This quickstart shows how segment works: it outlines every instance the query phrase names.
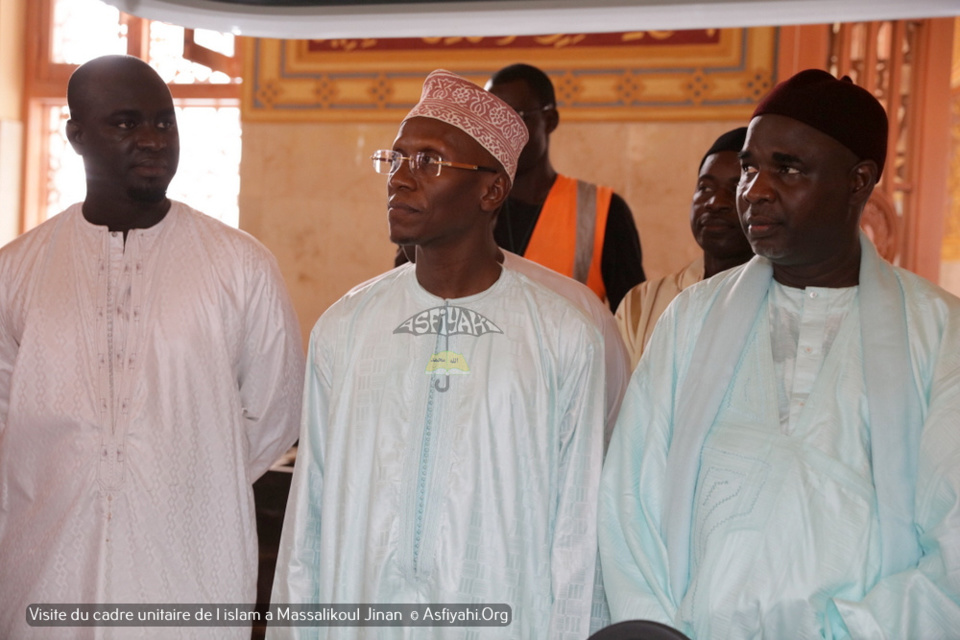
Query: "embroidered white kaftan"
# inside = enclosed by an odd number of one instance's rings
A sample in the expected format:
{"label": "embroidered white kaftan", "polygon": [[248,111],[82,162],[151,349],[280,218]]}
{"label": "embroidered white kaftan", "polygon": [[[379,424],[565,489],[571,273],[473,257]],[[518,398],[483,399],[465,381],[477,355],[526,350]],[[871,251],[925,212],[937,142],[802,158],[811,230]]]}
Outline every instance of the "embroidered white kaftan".
{"label": "embroidered white kaftan", "polygon": [[601,332],[604,342],[605,384],[605,426],[604,443],[608,444],[632,370],[629,363],[629,357],[613,315],[607,304],[600,300],[592,290],[584,284],[506,250],[501,250],[504,256],[503,266],[518,271],[535,282],[542,284],[571,301],[589,317],[593,320],[595,325]]}
{"label": "embroidered white kaftan", "polygon": [[[913,523],[921,555],[905,572],[884,570],[876,483],[871,458],[871,441],[877,421],[870,417],[865,383],[861,307],[859,294],[849,295],[845,314],[837,314],[817,300],[817,290],[809,290],[799,304],[798,326],[784,331],[774,326],[785,302],[772,283],[756,317],[738,319],[753,326],[732,380],[718,379],[717,384],[730,385],[701,449],[688,546],[689,582],[676,585],[665,527],[674,512],[690,505],[668,504],[669,448],[680,437],[673,421],[684,398],[677,396],[688,376],[711,376],[711,372],[688,368],[710,306],[724,297],[747,264],[686,290],[665,313],[628,387],[602,478],[599,535],[605,585],[613,619],[648,618],[676,626],[693,638],[952,638],[960,627],[960,310],[960,300],[908,272],[883,265],[903,292],[904,308],[889,308],[889,317],[905,315],[912,373],[901,380],[904,394],[915,387],[923,405],[916,479],[902,478],[915,497]],[[782,349],[783,335],[794,334],[795,363],[775,363],[771,335]],[[784,393],[780,387],[785,367],[796,367]],[[804,360],[815,360],[814,372]]]}
{"label": "embroidered white kaftan", "polygon": [[582,640],[589,634],[596,559],[596,502],[603,447],[603,347],[599,331],[567,300],[506,266],[489,290],[465,298],[445,300],[429,294],[416,281],[415,266],[407,264],[354,289],[322,315],[311,335],[301,438],[277,565],[272,603],[507,603],[513,608],[513,624],[500,628],[424,627],[269,627],[268,637],[391,638],[542,638]]}
{"label": "embroidered white kaftan", "polygon": [[251,237],[175,201],[161,223],[124,235],[87,222],[76,204],[0,250],[0,638],[166,638],[249,637],[249,628],[27,627],[25,612],[29,603],[254,603],[259,565],[252,484],[296,439],[300,406],[303,355],[297,321],[272,255]]}

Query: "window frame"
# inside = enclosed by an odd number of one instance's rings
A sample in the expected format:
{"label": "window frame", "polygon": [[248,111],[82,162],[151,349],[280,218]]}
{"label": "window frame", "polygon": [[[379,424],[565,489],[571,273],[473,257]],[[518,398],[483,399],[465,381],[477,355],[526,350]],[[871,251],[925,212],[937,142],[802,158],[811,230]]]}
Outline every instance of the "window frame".
{"label": "window frame", "polygon": [[[47,170],[50,161],[46,136],[45,113],[50,107],[65,107],[67,86],[70,76],[79,65],[55,62],[52,58],[54,30],[54,0],[32,0],[26,3],[25,33],[36,35],[25,39],[25,67],[23,101],[23,118],[24,126],[22,191],[19,232],[23,233],[43,222],[48,195]],[[179,107],[202,106],[241,107],[241,84],[235,82],[220,84],[188,84],[168,83],[175,103]],[[184,58],[226,73],[232,77],[241,77],[243,44],[238,36],[233,56],[227,56],[194,43],[194,29],[184,29]],[[149,20],[121,12],[120,21],[127,26],[127,54],[146,60],[149,54]]]}

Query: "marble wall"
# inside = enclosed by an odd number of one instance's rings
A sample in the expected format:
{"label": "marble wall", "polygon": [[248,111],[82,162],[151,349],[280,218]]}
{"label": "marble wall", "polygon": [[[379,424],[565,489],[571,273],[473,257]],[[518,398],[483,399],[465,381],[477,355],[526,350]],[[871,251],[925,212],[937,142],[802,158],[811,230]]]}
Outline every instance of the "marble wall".
{"label": "marble wall", "polygon": [[[392,267],[394,248],[389,241],[385,210],[386,190],[384,178],[374,173],[368,159],[373,150],[391,146],[398,124],[244,122],[241,173],[240,226],[262,240],[277,257],[297,309],[305,338],[320,314],[350,288]],[[640,235],[648,277],[657,277],[681,269],[698,251],[688,227],[689,205],[700,159],[717,135],[742,124],[738,121],[662,122],[566,122],[562,122],[552,138],[552,158],[558,171],[611,186],[631,205]]]}
{"label": "marble wall", "polygon": [[552,76],[562,123],[551,139],[553,165],[564,174],[612,186],[632,208],[641,238],[647,275],[656,278],[681,268],[699,252],[688,228],[689,205],[701,156],[719,134],[742,124],[775,80],[777,29],[756,28],[492,38],[426,38],[313,41],[256,39],[244,42],[243,153],[241,168],[240,223],[276,253],[306,333],[328,306],[352,287],[392,267],[395,250],[388,240],[385,178],[374,173],[368,159],[373,150],[390,147],[400,121],[418,99],[425,74],[441,65],[482,85],[496,69],[519,60],[535,64]]}

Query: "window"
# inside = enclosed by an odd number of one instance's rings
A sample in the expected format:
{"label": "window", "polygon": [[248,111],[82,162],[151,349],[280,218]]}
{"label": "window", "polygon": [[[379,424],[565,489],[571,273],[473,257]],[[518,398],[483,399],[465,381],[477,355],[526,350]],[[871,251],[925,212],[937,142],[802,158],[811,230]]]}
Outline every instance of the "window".
{"label": "window", "polygon": [[148,61],[171,87],[176,106],[181,138],[181,157],[178,172],[170,186],[169,195],[236,227],[238,222],[239,167],[241,148],[239,97],[240,67],[233,35],[191,30],[129,16],[97,0],[41,0],[28,6],[29,33],[41,34],[28,48],[27,92],[27,156],[23,229],[31,228],[84,197],[85,181],[81,158],[75,154],[65,138],[65,123],[69,116],[66,104],[66,86],[70,74],[79,64],[101,55],[129,53]]}

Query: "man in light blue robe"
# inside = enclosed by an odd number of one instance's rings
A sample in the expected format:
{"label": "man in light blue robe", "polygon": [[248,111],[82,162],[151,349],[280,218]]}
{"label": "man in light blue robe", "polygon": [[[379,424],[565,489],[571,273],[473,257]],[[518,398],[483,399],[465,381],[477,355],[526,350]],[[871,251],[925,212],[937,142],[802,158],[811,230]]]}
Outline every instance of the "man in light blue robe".
{"label": "man in light blue robe", "polygon": [[508,626],[455,626],[442,621],[433,626],[269,627],[270,637],[351,638],[541,638],[583,640],[590,632],[597,564],[596,513],[604,429],[604,341],[594,323],[570,300],[499,261],[491,223],[508,190],[525,139],[523,122],[511,108],[469,81],[439,70],[426,78],[422,100],[405,119],[392,149],[374,154],[376,170],[387,175],[391,241],[416,247],[416,260],[355,288],[325,312],[311,333],[301,439],[280,547],[272,603],[457,604],[507,603],[513,610]]}
{"label": "man in light blue robe", "polygon": [[919,277],[885,263],[858,229],[859,215],[883,169],[887,124],[883,109],[869,93],[820,71],[804,71],[780,85],[756,108],[741,157],[743,167],[737,211],[758,258],[683,291],[661,319],[627,390],[602,477],[599,535],[604,581],[613,619],[649,618],[675,626],[693,638],[956,638],[960,628],[960,300]]}

